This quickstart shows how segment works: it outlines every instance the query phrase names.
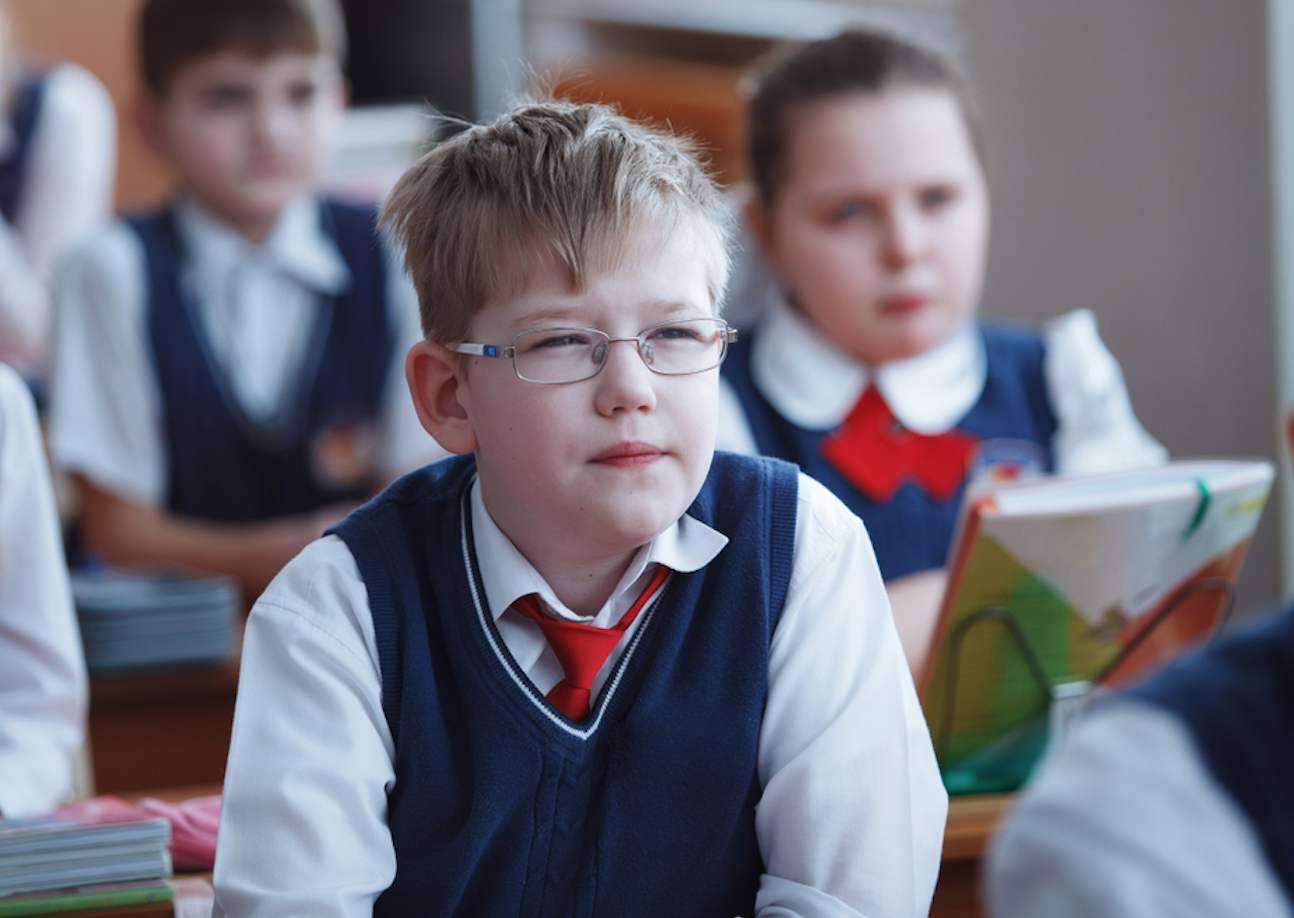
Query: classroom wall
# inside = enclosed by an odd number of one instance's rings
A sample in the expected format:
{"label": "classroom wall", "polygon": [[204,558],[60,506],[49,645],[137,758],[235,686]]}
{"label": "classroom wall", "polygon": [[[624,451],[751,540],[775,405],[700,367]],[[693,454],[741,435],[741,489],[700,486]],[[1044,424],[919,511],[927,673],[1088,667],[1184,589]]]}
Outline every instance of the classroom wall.
{"label": "classroom wall", "polygon": [[[1261,0],[961,0],[966,56],[983,103],[994,211],[994,227],[984,309],[988,314],[1034,321],[1080,306],[1096,311],[1104,338],[1122,363],[1138,416],[1175,456],[1248,455],[1277,457],[1268,125],[1266,4]],[[1276,499],[1269,506],[1242,575],[1237,609],[1241,611],[1277,600],[1281,591]]]}
{"label": "classroom wall", "polygon": [[[1146,426],[1178,456],[1257,455],[1277,458],[1267,97],[1266,6],[1264,0],[901,0],[885,5],[809,0],[741,0],[740,16],[731,15],[737,0],[651,0],[522,0],[533,32],[537,19],[593,15],[630,23],[649,18],[653,28],[696,27],[724,15],[748,30],[744,45],[727,40],[729,58],[755,49],[749,38],[783,17],[788,33],[812,35],[811,11],[825,21],[842,9],[900,10],[928,17],[954,12],[962,23],[965,52],[983,102],[994,211],[994,231],[984,309],[991,316],[1038,321],[1072,308],[1089,307],[1097,313],[1105,339],[1123,365],[1135,405]],[[129,208],[158,198],[168,185],[168,174],[142,147],[125,117],[134,89],[132,22],[139,0],[10,0],[22,41],[39,52],[80,61],[101,77],[118,102],[122,129],[118,204]],[[1238,596],[1241,611],[1277,600],[1281,590],[1276,502],[1272,503],[1251,551]],[[719,136],[734,129],[723,114],[724,62],[710,61],[676,84],[702,106]],[[664,33],[675,46],[675,61],[712,56],[718,40],[679,41],[679,34]],[[786,8],[807,13],[788,18]]]}
{"label": "classroom wall", "polygon": [[163,164],[148,152],[130,122],[137,85],[134,44],[134,21],[141,0],[7,0],[11,7],[17,41],[24,51],[35,56],[77,62],[91,71],[105,84],[117,107],[119,142],[117,204],[120,209],[136,208],[161,199],[169,188],[170,176]]}

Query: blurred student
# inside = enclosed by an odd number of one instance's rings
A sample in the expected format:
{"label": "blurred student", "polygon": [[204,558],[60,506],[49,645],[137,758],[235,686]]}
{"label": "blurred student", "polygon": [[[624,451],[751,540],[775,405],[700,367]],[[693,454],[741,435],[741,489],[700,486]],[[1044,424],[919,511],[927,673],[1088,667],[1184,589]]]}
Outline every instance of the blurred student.
{"label": "blurred student", "polygon": [[779,460],[713,454],[720,367],[731,335],[717,311],[727,277],[726,226],[717,190],[680,142],[596,106],[530,104],[445,141],[405,174],[388,203],[390,224],[406,243],[428,333],[407,357],[409,384],[427,431],[459,455],[406,476],[292,561],[257,602],[248,621],[215,866],[216,916],[691,916],[912,918],[928,911],[938,868],[947,800],[864,527],[825,488]]}
{"label": "blurred student", "polygon": [[1266,620],[1239,625],[1205,648],[1174,663],[1139,686],[1100,704],[1041,768],[997,834],[987,861],[987,897],[994,918],[1084,918],[1097,915],[1107,918],[1285,918],[1294,914],[1294,607]]}
{"label": "blurred student", "polygon": [[13,817],[45,812],[68,800],[72,790],[72,763],[84,740],[87,705],[87,679],[79,632],[74,613],[59,524],[43,444],[32,398],[17,372],[0,363],[0,816]]}
{"label": "blurred student", "polygon": [[176,173],[179,191],[165,209],[113,224],[80,249],[62,277],[52,413],[52,448],[58,464],[75,475],[86,547],[109,563],[177,566],[234,575],[251,599],[291,556],[394,476],[442,453],[422,434],[403,383],[402,356],[419,337],[416,296],[375,233],[375,212],[318,199],[315,190],[330,138],[342,112],[343,17],[333,0],[148,0],[141,9],[139,43],[144,91],[138,114],[146,139]]}
{"label": "blurred student", "polygon": [[748,156],[756,190],[744,216],[776,281],[756,329],[745,330],[723,370],[727,386],[718,446],[797,461],[863,518],[871,536],[910,661],[924,658],[961,496],[972,474],[1007,476],[1104,471],[1162,462],[1166,451],[1144,431],[1133,414],[1119,367],[1098,336],[1092,313],[1078,310],[1037,330],[977,321],[989,232],[989,199],[966,88],[954,67],[937,53],[884,34],[855,31],[790,49],[760,72],[748,109]]}
{"label": "blurred student", "polygon": [[6,361],[39,388],[46,374],[52,313],[51,290],[57,264],[66,251],[111,215],[116,164],[116,120],[111,98],[96,78],[80,67],[65,62],[43,67],[22,61],[13,36],[11,2],[0,0],[0,360]]}

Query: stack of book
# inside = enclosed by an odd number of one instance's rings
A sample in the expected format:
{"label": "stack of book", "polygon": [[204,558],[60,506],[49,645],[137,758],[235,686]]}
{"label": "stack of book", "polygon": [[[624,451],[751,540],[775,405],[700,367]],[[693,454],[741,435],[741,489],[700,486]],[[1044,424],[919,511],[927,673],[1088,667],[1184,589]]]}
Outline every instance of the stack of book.
{"label": "stack of book", "polygon": [[179,579],[171,576],[131,574],[118,571],[92,571],[73,574],[72,587],[89,672],[96,674],[108,674],[137,669],[227,660],[233,652],[239,595],[232,581],[225,578]]}
{"label": "stack of book", "polygon": [[51,815],[32,818],[0,819],[0,918],[172,901],[169,821],[113,797],[98,797],[61,808]]}

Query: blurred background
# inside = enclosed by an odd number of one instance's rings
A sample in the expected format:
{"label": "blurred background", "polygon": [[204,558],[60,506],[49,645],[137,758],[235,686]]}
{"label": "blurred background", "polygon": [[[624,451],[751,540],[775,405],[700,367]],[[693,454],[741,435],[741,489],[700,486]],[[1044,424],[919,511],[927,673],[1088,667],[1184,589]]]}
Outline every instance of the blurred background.
{"label": "blurred background", "polygon": [[[1281,432],[1285,410],[1294,399],[1294,168],[1294,17],[1289,0],[912,0],[882,5],[830,0],[350,0],[352,124],[339,160],[337,188],[377,193],[425,138],[425,105],[470,121],[502,110],[509,96],[539,82],[569,96],[619,102],[628,114],[654,118],[695,135],[708,147],[718,180],[732,186],[743,180],[739,80],[749,63],[779,39],[824,37],[851,23],[875,23],[920,34],[962,55],[982,105],[994,223],[984,315],[1036,322],[1081,306],[1096,312],[1103,337],[1122,364],[1138,416],[1175,456],[1265,456],[1280,461],[1283,481],[1252,546],[1240,586],[1239,610],[1271,603],[1294,589],[1294,508]],[[128,211],[164,196],[169,177],[140,144],[129,121],[134,88],[132,23],[138,0],[12,0],[20,43],[37,52],[77,61],[100,76],[114,96],[122,123],[117,207]],[[380,151],[397,151],[393,167]]]}

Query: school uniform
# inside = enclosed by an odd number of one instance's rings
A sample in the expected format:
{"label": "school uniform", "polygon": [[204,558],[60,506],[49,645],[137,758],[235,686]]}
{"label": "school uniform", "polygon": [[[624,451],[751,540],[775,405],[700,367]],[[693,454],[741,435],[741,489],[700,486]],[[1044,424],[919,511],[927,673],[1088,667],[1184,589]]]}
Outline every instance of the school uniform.
{"label": "school uniform", "polygon": [[724,365],[718,446],[725,450],[772,455],[792,461],[835,493],[866,522],[885,579],[944,565],[967,481],[978,474],[1012,477],[1045,473],[1080,474],[1136,467],[1166,461],[1166,451],[1144,431],[1133,413],[1118,364],[1099,339],[1091,312],[1080,311],[1061,317],[1038,331],[970,320],[930,352],[872,369],[841,350],[773,291],[759,324],[743,333]]}
{"label": "school uniform", "polygon": [[1274,618],[1236,628],[1128,692],[1097,707],[1040,770],[998,834],[988,862],[987,890],[994,915],[1003,916],[1184,916],[1294,916],[1294,727],[1290,714],[1294,707],[1294,615],[1287,611]]}
{"label": "school uniform", "polygon": [[116,114],[108,92],[88,71],[68,63],[41,71],[23,71],[17,79],[9,118],[0,123],[0,358],[31,378],[44,376],[52,314],[50,289],[59,259],[94,228],[110,218],[114,191],[116,155]]}
{"label": "school uniform", "polygon": [[51,449],[58,464],[129,500],[205,519],[243,521],[302,513],[336,500],[360,497],[376,483],[444,454],[418,424],[403,377],[403,355],[420,336],[415,295],[396,262],[376,240],[371,213],[302,197],[287,206],[263,244],[255,247],[186,197],[161,213],[112,224],[89,241],[66,266],[58,291],[60,311],[51,415]]}
{"label": "school uniform", "polygon": [[31,397],[17,373],[0,364],[0,815],[16,817],[44,813],[71,798],[73,761],[83,742],[88,698],[86,671],[62,548],[61,534],[39,426]]}
{"label": "school uniform", "polygon": [[[248,623],[215,872],[216,915],[400,913],[413,900],[426,915],[462,908],[477,914],[621,914],[910,915],[927,911],[938,870],[947,800],[864,529],[822,486],[786,468],[775,477],[767,463],[721,454],[690,513],[641,548],[603,609],[584,618],[567,609],[489,517],[470,459],[449,460],[408,476],[288,565],[256,604]],[[661,564],[669,576],[625,631],[594,679],[589,716],[572,720],[545,699],[564,673],[542,628],[514,608],[520,598],[537,593],[553,618],[607,627],[638,600]]]}

